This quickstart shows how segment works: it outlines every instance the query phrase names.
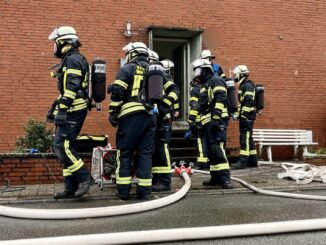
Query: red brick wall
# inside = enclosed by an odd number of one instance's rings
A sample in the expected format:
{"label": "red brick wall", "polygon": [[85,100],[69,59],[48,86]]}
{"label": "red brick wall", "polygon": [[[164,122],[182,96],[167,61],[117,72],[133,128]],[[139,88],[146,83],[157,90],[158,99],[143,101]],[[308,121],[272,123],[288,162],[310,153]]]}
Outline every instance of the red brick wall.
{"label": "red brick wall", "polygon": [[[151,25],[168,27],[201,28],[208,31],[215,30],[220,38],[214,50],[218,61],[227,73],[231,67],[239,63],[248,65],[253,80],[266,86],[266,108],[262,116],[257,120],[256,127],[269,128],[293,128],[313,130],[314,140],[326,146],[326,50],[326,33],[325,29],[326,15],[326,2],[321,0],[284,1],[276,0],[250,1],[252,0],[186,1],[177,0],[157,1],[144,0],[134,1],[66,0],[62,1],[10,0],[1,0],[0,5],[0,72],[0,151],[14,150],[16,138],[23,134],[23,125],[31,118],[43,120],[50,105],[57,96],[56,82],[49,77],[48,67],[58,62],[52,55],[53,45],[46,39],[56,25],[71,25],[75,27],[83,44],[82,52],[90,61],[96,57],[102,57],[108,61],[108,82],[113,80],[119,66],[119,61],[124,55],[121,49],[127,42],[137,40],[147,42],[146,28]],[[110,127],[107,121],[107,101],[103,104],[104,110],[100,112],[90,112],[82,132],[96,134],[107,133],[114,143],[114,129]],[[128,39],[124,36],[125,24],[129,19],[132,23],[133,31],[139,33]],[[229,131],[232,138],[231,144],[236,145],[238,141],[237,124],[232,122]]]}
{"label": "red brick wall", "polygon": [[[62,172],[62,166],[59,161],[54,154],[52,156],[40,157],[25,157],[13,156],[7,157],[1,156],[0,163],[0,180],[1,186],[5,182],[9,180],[9,183],[14,185],[37,184],[51,184],[63,181]],[[91,156],[85,157],[84,155],[83,160],[88,169],[91,170]]]}

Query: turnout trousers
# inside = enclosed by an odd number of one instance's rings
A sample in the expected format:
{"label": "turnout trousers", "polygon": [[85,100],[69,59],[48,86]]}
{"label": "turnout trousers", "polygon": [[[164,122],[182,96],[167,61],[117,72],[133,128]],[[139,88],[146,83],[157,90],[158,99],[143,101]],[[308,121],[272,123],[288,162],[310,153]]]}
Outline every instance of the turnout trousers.
{"label": "turnout trousers", "polygon": [[206,140],[206,136],[204,133],[203,129],[200,127],[201,128],[197,128],[196,132],[197,136],[196,134],[197,141],[198,155],[196,162],[196,167],[198,167],[200,169],[204,169],[208,167],[207,147]]}
{"label": "turnout trousers", "polygon": [[136,171],[136,176],[138,180],[136,194],[140,196],[146,195],[151,192],[152,178],[151,174],[152,164],[152,158],[154,143],[154,137],[156,126],[156,116],[148,114],[145,110],[138,113],[129,115],[120,119],[116,136],[117,156],[117,163],[116,176],[117,190],[120,197],[128,198],[131,187],[132,173],[132,166]]}
{"label": "turnout trousers", "polygon": [[84,122],[87,115],[87,109],[83,110],[67,113],[67,120],[68,124],[66,125],[56,127],[55,135],[53,144],[53,148],[56,155],[60,161],[63,166],[64,185],[66,191],[73,192],[78,189],[78,184],[85,181],[89,179],[89,172],[84,165],[84,163],[75,149],[75,141],[82,128]]}
{"label": "turnout trousers", "polygon": [[153,185],[162,184],[166,186],[170,186],[171,182],[171,162],[169,150],[169,145],[171,137],[172,126],[170,121],[166,121],[158,120],[158,124],[155,133],[155,143],[153,157],[152,176],[153,174],[152,183]]}
{"label": "turnout trousers", "polygon": [[220,140],[220,142],[224,145],[222,146],[224,150],[226,149],[227,135],[227,131],[229,123],[229,118],[222,118],[220,129],[218,132],[218,137]]}
{"label": "turnout trousers", "polygon": [[253,119],[252,121],[245,119],[240,119],[239,127],[240,133],[240,151],[239,160],[241,165],[252,167],[257,167],[257,153],[253,139],[252,134],[253,136],[253,129],[254,123]]}
{"label": "turnout trousers", "polygon": [[206,138],[206,145],[208,146],[207,150],[208,156],[210,163],[210,168],[211,180],[216,183],[223,183],[230,180],[230,169],[228,161],[223,147],[223,143],[220,139],[221,131],[219,128],[213,128],[210,123],[203,125],[203,132]]}

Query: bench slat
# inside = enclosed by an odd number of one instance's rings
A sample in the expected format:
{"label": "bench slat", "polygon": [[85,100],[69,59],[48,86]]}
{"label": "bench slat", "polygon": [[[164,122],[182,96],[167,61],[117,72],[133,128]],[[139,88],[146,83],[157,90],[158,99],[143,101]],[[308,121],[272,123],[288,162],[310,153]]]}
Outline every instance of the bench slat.
{"label": "bench slat", "polygon": [[268,143],[278,142],[283,143],[309,143],[307,144],[312,143],[306,140],[292,140],[294,141],[286,140],[254,140],[255,142]]}
{"label": "bench slat", "polygon": [[307,146],[312,145],[318,145],[318,142],[312,142],[313,138],[312,137],[312,131],[307,130],[289,129],[253,129],[253,138],[256,145],[259,145],[259,153],[261,157],[263,149],[267,147],[267,151],[268,159],[271,163],[272,159],[272,149],[271,151],[272,146],[294,146],[294,156],[296,156],[297,151],[300,145],[304,148],[304,154],[308,152],[307,150]]}
{"label": "bench slat", "polygon": [[314,142],[298,143],[292,142],[294,143],[281,143],[273,142],[267,143],[269,142],[265,143],[262,143],[256,142],[260,145],[266,146],[277,145],[303,145],[301,146],[308,145],[318,145],[318,143]]}
{"label": "bench slat", "polygon": [[253,135],[290,135],[288,136],[294,135],[292,136],[301,135],[307,135],[307,133],[305,132],[294,133],[293,131],[293,133],[285,132],[265,132],[263,133],[253,132]]}
{"label": "bench slat", "polygon": [[290,129],[256,129],[256,128],[252,130],[255,132],[265,132],[263,131],[270,132],[305,132],[308,130],[304,130]]}
{"label": "bench slat", "polygon": [[268,136],[258,135],[253,135],[253,138],[260,138],[267,139],[271,138],[271,139],[275,138],[279,138],[294,139],[307,139],[307,137],[305,136],[288,136],[272,135]]}

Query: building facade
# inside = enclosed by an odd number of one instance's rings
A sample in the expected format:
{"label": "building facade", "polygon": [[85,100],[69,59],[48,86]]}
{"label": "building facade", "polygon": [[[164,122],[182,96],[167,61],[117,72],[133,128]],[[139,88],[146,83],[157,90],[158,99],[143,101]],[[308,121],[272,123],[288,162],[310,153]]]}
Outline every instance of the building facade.
{"label": "building facade", "polygon": [[[179,124],[182,125],[187,113],[187,105],[191,75],[190,66],[191,61],[198,58],[201,48],[210,48],[216,56],[216,62],[220,64],[228,77],[234,65],[246,64],[254,81],[265,86],[265,108],[262,115],[257,118],[256,128],[299,129],[313,130],[313,139],[321,146],[326,146],[326,2],[321,0],[284,1],[272,0],[253,1],[247,0],[182,1],[178,0],[151,1],[147,0],[132,1],[88,0],[43,1],[29,0],[1,0],[0,5],[0,82],[0,152],[6,152],[15,149],[16,138],[24,134],[23,127],[30,118],[43,120],[52,102],[58,95],[55,79],[51,79],[48,68],[60,61],[53,57],[53,43],[46,38],[56,26],[70,25],[75,28],[82,43],[81,50],[90,63],[96,56],[107,60],[107,83],[112,83],[125,55],[121,48],[131,41],[142,41],[159,53],[160,57],[173,59],[177,63],[174,71],[175,79],[181,88],[182,98],[181,102],[182,112]],[[115,146],[115,130],[108,122],[108,98],[102,104],[102,111],[91,111],[87,118],[82,133],[97,134],[108,134],[110,142]],[[229,131],[230,145],[238,146],[238,122],[231,122]],[[126,31],[127,21],[131,23],[131,36]]]}

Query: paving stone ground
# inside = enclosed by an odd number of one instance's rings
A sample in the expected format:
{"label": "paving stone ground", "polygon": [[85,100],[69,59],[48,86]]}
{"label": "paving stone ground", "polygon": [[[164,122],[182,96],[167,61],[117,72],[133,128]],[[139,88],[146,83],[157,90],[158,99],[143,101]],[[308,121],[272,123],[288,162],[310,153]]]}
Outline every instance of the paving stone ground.
{"label": "paving stone ground", "polygon": [[[315,181],[305,185],[298,185],[295,181],[287,179],[278,179],[276,174],[284,172],[284,169],[280,167],[281,162],[267,163],[261,161],[258,168],[252,168],[241,170],[231,170],[231,176],[234,177],[239,178],[259,188],[268,189],[274,189],[296,191],[307,189],[326,189],[326,184]],[[0,187],[0,204],[11,203],[15,203],[37,201],[55,201],[52,197],[55,192],[63,189],[63,185],[59,183],[54,184],[44,184],[20,186],[16,186]],[[223,190],[216,187],[205,187],[201,184],[204,180],[209,179],[209,175],[195,173],[191,175],[191,187],[190,191],[197,192],[202,192],[215,190],[221,193],[235,193],[249,190],[236,181],[232,181],[234,188],[233,190]],[[109,198],[115,195],[116,189],[114,184],[105,185],[102,191],[98,184],[94,184],[91,188],[90,192],[83,197],[86,198]],[[175,192],[183,186],[184,182],[180,176],[173,176],[172,181],[171,192],[164,192],[165,195]],[[133,186],[131,193],[135,193],[135,187]]]}

